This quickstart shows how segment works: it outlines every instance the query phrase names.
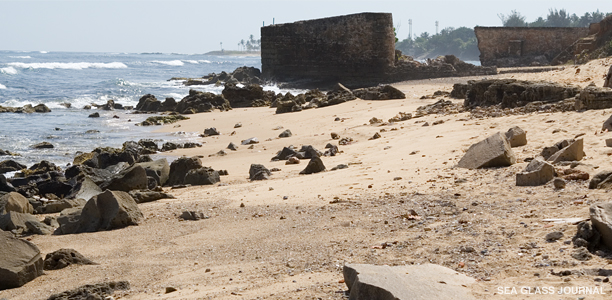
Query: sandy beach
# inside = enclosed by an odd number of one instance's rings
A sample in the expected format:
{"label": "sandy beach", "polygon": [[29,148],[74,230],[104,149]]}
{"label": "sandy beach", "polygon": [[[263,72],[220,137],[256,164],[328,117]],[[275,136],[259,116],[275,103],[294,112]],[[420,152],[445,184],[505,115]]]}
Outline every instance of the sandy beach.
{"label": "sandy beach", "polygon": [[[356,100],[333,106],[277,115],[273,108],[237,108],[230,111],[189,115],[190,119],[160,128],[163,132],[200,132],[214,126],[222,135],[201,138],[202,148],[174,150],[170,155],[200,156],[204,166],[228,171],[219,184],[163,190],[177,197],[138,205],[146,218],[141,224],[118,230],[72,235],[27,237],[46,254],[61,248],[73,248],[99,264],[49,271],[20,288],[0,291],[0,299],[47,299],[51,294],[98,282],[125,280],[130,282],[131,290],[115,292],[114,299],[346,299],[341,267],[346,263],[401,265],[429,262],[445,266],[477,279],[474,285],[466,287],[479,299],[559,299],[559,295],[523,294],[500,294],[499,287],[602,287],[605,293],[612,294],[612,286],[595,271],[603,268],[612,274],[609,260],[597,256],[584,262],[572,258],[573,245],[567,244],[576,232],[576,225],[542,221],[551,218],[588,218],[590,205],[610,200],[606,190],[588,190],[588,181],[569,181],[565,189],[555,190],[551,184],[535,187],[516,187],[515,177],[542,149],[564,139],[582,136],[586,155],[580,168],[593,175],[609,168],[612,151],[604,142],[612,133],[599,133],[603,122],[612,114],[611,109],[556,113],[537,113],[482,119],[472,118],[469,112],[445,115],[430,115],[382,126],[368,122],[374,117],[387,121],[401,112],[412,113],[420,106],[434,103],[443,97],[420,99],[439,90],[450,92],[454,83],[463,83],[483,77],[461,77],[403,82],[392,85],[406,94],[406,99],[378,101]],[[460,169],[455,167],[469,146],[499,131],[504,132],[516,125],[527,131],[527,145],[513,149],[519,162],[509,167],[476,170]],[[601,87],[612,60],[609,58],[541,73],[509,73],[487,77],[550,81],[584,87],[592,82]],[[310,175],[299,175],[308,162],[292,165],[270,160],[285,146],[311,145],[322,151],[328,143],[339,144],[330,137],[332,132],[354,139],[350,145],[339,145],[340,154],[322,159],[328,171]],[[278,168],[267,181],[249,182],[250,164],[262,164],[269,169]],[[177,217],[185,210],[200,210],[210,218],[198,221],[182,221]],[[544,235],[554,231],[563,231],[563,238],[556,242],[547,242]],[[240,141],[256,136],[261,141],[250,149]],[[286,128],[294,135],[285,139],[277,136]],[[553,275],[564,270],[577,271],[569,276]],[[230,142],[240,145],[236,151],[225,149]],[[349,168],[331,171],[338,164],[346,164]],[[382,138],[369,140],[377,131]],[[177,291],[166,293],[166,287],[173,287]],[[585,299],[597,299],[607,297],[594,295]],[[224,157],[217,154],[221,149],[228,153]],[[575,299],[582,296],[572,295],[562,299]],[[444,98],[460,104],[464,100]]]}

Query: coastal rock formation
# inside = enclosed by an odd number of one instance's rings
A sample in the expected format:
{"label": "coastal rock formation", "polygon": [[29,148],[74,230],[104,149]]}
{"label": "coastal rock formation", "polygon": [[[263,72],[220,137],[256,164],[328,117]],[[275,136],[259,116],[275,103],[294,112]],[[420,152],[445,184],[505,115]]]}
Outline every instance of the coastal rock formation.
{"label": "coastal rock formation", "polygon": [[63,300],[86,299],[114,299],[112,296],[116,290],[130,290],[130,285],[128,281],[120,281],[118,282],[110,282],[94,284],[90,284],[79,287],[75,289],[56,294],[51,295],[47,300]]}
{"label": "coastal rock formation", "polygon": [[198,185],[206,185],[220,182],[219,173],[211,168],[203,167],[199,158],[195,157],[190,158],[183,156],[171,163],[168,178],[166,185],[172,186],[185,184]]}
{"label": "coastal rock formation", "polygon": [[201,168],[193,169],[188,171],[184,178],[184,184],[189,184],[194,186],[197,185],[209,185],[214,184],[220,181],[220,177],[219,173],[211,168],[207,167],[199,167]]}
{"label": "coastal rock formation", "polygon": [[45,224],[40,222],[34,215],[27,213],[23,213],[10,211],[0,216],[0,230],[8,231],[12,231],[18,234],[33,234],[48,235],[53,233],[53,228]]}
{"label": "coastal rock formation", "polygon": [[0,162],[0,174],[6,173],[9,172],[19,171],[25,169],[27,169],[27,166],[19,163],[13,160],[5,160]]}
{"label": "coastal rock formation", "polygon": [[232,109],[229,101],[222,96],[207,92],[202,92],[194,90],[190,90],[189,95],[183,98],[177,105],[175,111],[181,114],[189,114],[212,111],[214,109],[218,109],[222,111],[226,111]]}
{"label": "coastal rock formation", "polygon": [[0,113],[12,112],[13,113],[47,113],[52,111],[44,104],[39,104],[35,106],[30,105],[32,104],[28,104],[21,107],[6,107],[0,106]]}
{"label": "coastal rock formation", "polygon": [[364,100],[380,100],[401,99],[405,99],[405,94],[396,88],[390,85],[384,85],[380,86],[368,88],[364,88],[353,90],[352,93],[357,97]]}
{"label": "coastal rock formation", "polygon": [[168,181],[170,172],[170,166],[168,163],[167,159],[163,158],[158,160],[150,162],[136,163],[135,166],[143,167],[146,173],[146,176],[154,178],[156,182],[157,186],[163,186]]}
{"label": "coastal rock formation", "polygon": [[245,85],[256,84],[263,84],[263,81],[261,79],[261,72],[258,68],[244,66],[238,68],[234,71],[230,73],[224,71],[218,74],[214,73],[211,73],[198,79],[173,78],[169,80],[185,80],[183,85],[189,86],[194,85],[198,85],[221,84],[228,83],[234,85],[238,83]]}
{"label": "coastal rock formation", "polygon": [[228,100],[232,108],[243,107],[254,107],[269,106],[276,97],[276,94],[272,91],[264,91],[260,85],[256,84],[250,84],[244,87],[239,87],[234,84],[225,84],[225,88],[222,92],[223,97]]}
{"label": "coastal rock formation", "polygon": [[10,192],[0,197],[0,214],[4,214],[11,211],[21,213],[33,214],[34,210],[32,206],[29,202],[27,198],[20,194],[15,192]]}
{"label": "coastal rock formation", "polygon": [[18,239],[10,232],[0,231],[0,257],[0,290],[15,288],[22,286],[28,282],[43,274],[43,261],[39,248],[28,241]]}
{"label": "coastal rock formation", "polygon": [[538,101],[545,102],[553,102],[575,97],[580,91],[579,87],[568,85],[563,85],[556,83],[523,81],[512,79],[490,79],[492,80],[469,81],[464,105],[467,108],[484,107],[501,104],[501,108],[511,108],[523,106],[529,103]]}
{"label": "coastal rock formation", "polygon": [[516,158],[506,137],[499,132],[482,141],[472,145],[458,163],[457,167],[471,169],[493,167],[509,166],[516,163]]}
{"label": "coastal rock formation", "polygon": [[377,299],[394,300],[431,299],[431,295],[435,295],[439,299],[460,299],[464,300],[475,299],[469,287],[476,282],[476,280],[446,267],[433,264],[410,265],[404,266],[381,266],[361,264],[345,264],[343,271],[344,281],[349,290],[348,299],[355,300]]}
{"label": "coastal rock formation", "polygon": [[612,89],[604,87],[597,87],[594,85],[589,85],[580,91],[580,94],[577,98],[575,102],[575,109],[579,111],[583,110],[598,109],[603,109],[612,108]]}

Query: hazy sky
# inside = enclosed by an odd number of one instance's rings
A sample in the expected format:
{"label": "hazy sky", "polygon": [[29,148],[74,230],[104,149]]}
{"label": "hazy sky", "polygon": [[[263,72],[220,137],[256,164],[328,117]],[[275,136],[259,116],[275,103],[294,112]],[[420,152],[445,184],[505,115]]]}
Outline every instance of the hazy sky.
{"label": "hazy sky", "polygon": [[252,34],[259,39],[262,24],[270,25],[274,18],[276,23],[283,23],[363,12],[391,12],[401,41],[409,34],[409,19],[413,19],[413,34],[424,32],[436,33],[435,21],[439,21],[440,30],[447,27],[501,26],[498,14],[508,14],[515,9],[532,21],[541,16],[545,18],[550,8],[564,9],[578,15],[594,11],[612,12],[612,1],[537,1],[500,1],[496,0],[482,1],[355,1],[321,0],[301,1],[295,0],[273,1],[211,1],[207,0],[177,1],[112,1],[92,0],[70,1],[30,1],[26,0],[12,1],[0,0],[0,50],[49,51],[198,53],[220,49],[221,41],[224,49],[238,49],[238,42]]}

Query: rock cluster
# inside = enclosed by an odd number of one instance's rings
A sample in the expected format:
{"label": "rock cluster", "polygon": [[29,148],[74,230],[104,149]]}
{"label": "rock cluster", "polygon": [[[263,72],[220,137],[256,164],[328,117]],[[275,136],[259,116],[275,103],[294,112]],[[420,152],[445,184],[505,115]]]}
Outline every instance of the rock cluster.
{"label": "rock cluster", "polygon": [[4,113],[8,112],[13,113],[47,113],[52,111],[44,104],[40,104],[33,106],[31,104],[27,104],[22,107],[6,107],[0,106],[0,113]]}

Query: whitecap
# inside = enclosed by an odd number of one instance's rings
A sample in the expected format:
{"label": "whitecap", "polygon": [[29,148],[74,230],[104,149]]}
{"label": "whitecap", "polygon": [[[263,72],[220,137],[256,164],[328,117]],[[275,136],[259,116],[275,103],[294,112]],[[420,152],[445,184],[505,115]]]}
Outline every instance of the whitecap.
{"label": "whitecap", "polygon": [[11,58],[17,58],[26,59],[30,59],[33,57],[29,56],[8,56]]}
{"label": "whitecap", "polygon": [[157,60],[155,60],[151,62],[161,64],[172,66],[183,66],[184,64],[181,60],[163,61]]}
{"label": "whitecap", "polygon": [[103,68],[114,69],[127,68],[127,66],[121,62],[101,63],[90,63],[86,62],[74,63],[61,63],[57,62],[43,63],[31,63],[15,62],[13,63],[8,63],[7,65],[14,67],[26,69],[67,69],[80,70],[90,68]]}
{"label": "whitecap", "polygon": [[207,60],[199,60],[200,63],[211,63],[211,61]]}
{"label": "whitecap", "polygon": [[17,74],[17,70],[15,68],[11,67],[6,67],[4,68],[0,68],[0,73],[9,75],[13,75]]}
{"label": "whitecap", "polygon": [[47,51],[39,51],[39,53],[43,54],[47,54],[49,52]]}
{"label": "whitecap", "polygon": [[6,89],[8,88],[4,85],[0,84],[0,89]]}
{"label": "whitecap", "polygon": [[185,62],[193,64],[198,64],[200,63],[196,60],[184,60]]}

